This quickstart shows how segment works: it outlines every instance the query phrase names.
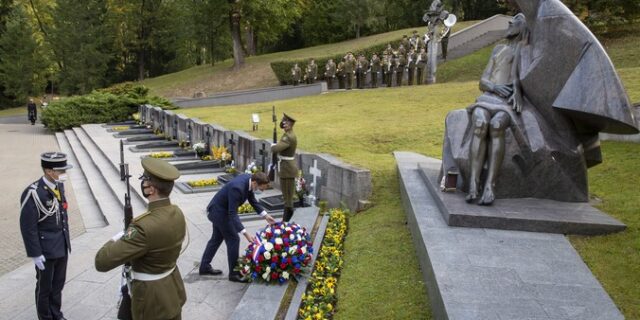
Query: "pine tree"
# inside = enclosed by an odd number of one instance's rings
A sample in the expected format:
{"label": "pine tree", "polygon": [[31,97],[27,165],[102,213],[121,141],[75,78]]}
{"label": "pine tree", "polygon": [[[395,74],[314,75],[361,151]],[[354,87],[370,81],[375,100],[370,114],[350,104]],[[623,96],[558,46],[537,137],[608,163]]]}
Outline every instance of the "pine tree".
{"label": "pine tree", "polygon": [[33,37],[35,31],[28,18],[24,9],[21,5],[16,5],[12,10],[6,21],[5,29],[0,38],[0,56],[2,59],[0,62],[0,84],[3,88],[3,94],[12,97],[18,102],[23,102],[30,96],[38,95],[43,92],[46,82],[45,76],[46,68],[48,64],[42,53],[41,47]]}

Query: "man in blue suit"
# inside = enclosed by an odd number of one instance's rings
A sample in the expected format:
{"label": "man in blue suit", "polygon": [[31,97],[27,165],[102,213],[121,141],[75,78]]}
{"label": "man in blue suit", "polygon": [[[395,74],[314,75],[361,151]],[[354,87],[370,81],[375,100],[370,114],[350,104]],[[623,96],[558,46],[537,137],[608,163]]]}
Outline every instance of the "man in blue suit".
{"label": "man in blue suit", "polygon": [[251,244],[256,238],[248,233],[241,222],[237,210],[247,199],[250,204],[259,215],[265,218],[270,225],[276,222],[258,203],[255,196],[265,190],[269,184],[269,179],[265,173],[259,172],[254,174],[242,174],[229,181],[213,198],[207,207],[208,218],[213,224],[212,237],[208,242],[202,257],[199,270],[199,275],[219,275],[223,272],[217,269],[213,269],[210,264],[223,240],[227,247],[229,274],[229,280],[236,282],[246,282],[238,273],[233,271],[238,260],[240,239],[238,233],[242,233]]}
{"label": "man in blue suit", "polygon": [[68,206],[65,195],[63,182],[66,178],[65,171],[71,168],[64,153],[56,152],[49,152],[41,155],[41,165],[44,173],[42,177],[27,187],[21,197],[20,227],[27,255],[32,259],[35,266],[37,280],[35,294],[38,319],[43,320],[65,320],[61,311],[62,291],[65,283],[68,254],[71,250],[69,234],[67,210]]}

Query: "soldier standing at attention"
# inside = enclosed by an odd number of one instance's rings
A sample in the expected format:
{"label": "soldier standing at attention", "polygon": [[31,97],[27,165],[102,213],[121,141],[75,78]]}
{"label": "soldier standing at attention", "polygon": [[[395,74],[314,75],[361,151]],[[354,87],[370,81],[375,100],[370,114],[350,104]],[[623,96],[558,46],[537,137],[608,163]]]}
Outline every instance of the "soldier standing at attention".
{"label": "soldier standing at attention", "polygon": [[334,59],[329,59],[325,67],[326,70],[324,74],[324,77],[327,83],[327,89],[330,90],[332,89],[333,80],[335,79],[336,75],[336,65],[333,60]]}
{"label": "soldier standing at attention", "polygon": [[[401,42],[401,47],[402,47],[406,50],[408,50],[410,47],[411,43],[406,34],[404,35],[403,36]],[[406,51],[403,53],[406,54]]]}
{"label": "soldier standing at attention", "polygon": [[356,60],[354,56],[353,57],[353,53],[349,52],[346,57],[344,71],[346,79],[346,89],[350,91],[353,87],[353,78],[356,71]]}
{"label": "soldier standing at attention", "polygon": [[424,74],[427,73],[423,71],[425,71],[427,66],[427,61],[428,57],[425,48],[421,48],[417,58],[417,84],[420,85],[423,83]]}
{"label": "soldier standing at attention", "polygon": [[395,55],[391,54],[386,56],[384,61],[384,65],[383,67],[384,69],[385,79],[387,86],[388,87],[392,87],[393,79],[393,75],[395,71]]}
{"label": "soldier standing at attention", "polygon": [[315,83],[315,80],[317,80],[317,71],[318,69],[314,59],[310,59],[310,61],[308,65],[307,64],[306,72],[307,84],[311,84]]}
{"label": "soldier standing at attention", "polygon": [[411,49],[407,55],[408,59],[407,69],[408,73],[408,85],[413,85],[416,66],[417,59],[417,55],[414,50],[415,49]]}
{"label": "soldier standing at attention", "polygon": [[366,82],[367,74],[369,70],[369,62],[363,54],[360,54],[358,62],[359,74],[358,88],[360,89],[364,89],[366,85]]}
{"label": "soldier standing at attention", "polygon": [[271,147],[271,151],[278,154],[278,173],[284,200],[284,207],[283,222],[289,222],[294,213],[293,198],[295,191],[295,179],[298,173],[298,168],[295,159],[295,154],[297,146],[297,139],[293,129],[296,120],[284,113],[280,125],[280,127],[285,131],[278,143]]}
{"label": "soldier standing at attention", "polygon": [[61,310],[62,292],[65,283],[68,254],[71,250],[67,212],[68,206],[65,195],[63,183],[66,179],[66,170],[71,168],[64,153],[54,152],[48,152],[41,155],[41,165],[44,175],[25,189],[21,196],[20,228],[27,255],[32,259],[35,266],[36,276],[36,285],[35,294],[37,315],[39,320],[66,320]]}
{"label": "soldier standing at attention", "polygon": [[345,73],[344,71],[346,60],[344,56],[339,63],[338,63],[336,72],[338,79],[339,89],[345,89]]}
{"label": "soldier standing at attention", "polygon": [[296,86],[300,83],[301,75],[301,70],[298,65],[298,63],[295,63],[293,68],[291,69],[293,82],[293,85]]}
{"label": "soldier standing at attention", "polygon": [[374,53],[371,60],[370,66],[371,74],[371,78],[372,88],[377,88],[378,77],[381,69],[381,62],[376,53]]}
{"label": "soldier standing at attention", "polygon": [[398,86],[402,86],[403,77],[405,69],[407,62],[406,58],[406,54],[402,53],[403,52],[398,52],[398,55],[396,61],[396,73],[397,81],[396,85]]}
{"label": "soldier standing at attention", "polygon": [[143,196],[149,200],[148,211],[133,219],[127,230],[116,235],[99,250],[95,258],[96,269],[101,272],[106,272],[130,261],[132,268],[132,280],[130,288],[133,320],[152,319],[181,319],[181,309],[186,301],[186,294],[181,274],[176,264],[186,232],[186,224],[184,216],[180,208],[170,202],[169,196],[174,186],[174,182],[180,175],[179,171],[168,162],[153,158],[143,158],[142,163],[144,170],[141,180],[141,191]]}

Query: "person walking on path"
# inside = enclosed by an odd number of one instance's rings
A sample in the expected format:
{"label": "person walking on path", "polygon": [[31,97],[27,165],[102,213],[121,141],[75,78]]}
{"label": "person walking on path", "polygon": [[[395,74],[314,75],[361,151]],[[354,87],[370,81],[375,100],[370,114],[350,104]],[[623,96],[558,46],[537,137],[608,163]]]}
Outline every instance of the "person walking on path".
{"label": "person walking on path", "polygon": [[132,220],[126,232],[119,232],[96,253],[95,266],[99,272],[106,272],[130,261],[132,279],[130,287],[131,301],[131,313],[134,320],[153,319],[181,319],[182,306],[186,303],[186,294],[182,277],[176,263],[181,251],[186,232],[185,216],[179,207],[171,203],[169,196],[174,186],[174,182],[180,175],[179,171],[171,164],[160,159],[150,158],[143,158],[142,163],[144,170],[141,180],[142,195],[149,200],[148,211]]}
{"label": "person walking on path", "polygon": [[35,125],[35,123],[37,119],[37,107],[33,99],[29,99],[29,103],[27,104],[28,118],[32,125]]}
{"label": "person walking on path", "polygon": [[295,179],[298,174],[298,168],[295,159],[295,154],[297,146],[297,138],[293,130],[296,120],[284,113],[279,127],[285,131],[278,143],[271,147],[271,151],[278,154],[278,173],[280,181],[280,185],[284,200],[284,207],[283,222],[289,222],[294,213],[293,197],[295,192]]}
{"label": "person walking on path", "polygon": [[255,196],[269,187],[269,180],[266,174],[261,171],[254,174],[240,174],[226,184],[221,190],[217,192],[207,207],[207,216],[213,225],[212,237],[208,242],[201,258],[199,269],[199,275],[221,275],[223,270],[213,269],[210,265],[223,240],[227,247],[227,253],[229,273],[228,280],[235,282],[247,282],[235,269],[239,256],[239,246],[240,240],[238,233],[242,233],[250,243],[254,242],[254,236],[248,233],[241,222],[237,211],[239,207],[247,201],[259,215],[265,218],[270,225],[276,222],[258,203]]}
{"label": "person walking on path", "polygon": [[64,190],[65,172],[73,166],[67,164],[66,154],[57,152],[48,152],[41,155],[41,165],[44,174],[41,178],[27,187],[22,194],[21,199],[20,228],[27,255],[32,259],[35,266],[36,276],[36,285],[35,294],[37,315],[39,320],[65,320],[61,310],[62,292],[65,283],[68,255],[71,250],[67,212],[68,206]]}

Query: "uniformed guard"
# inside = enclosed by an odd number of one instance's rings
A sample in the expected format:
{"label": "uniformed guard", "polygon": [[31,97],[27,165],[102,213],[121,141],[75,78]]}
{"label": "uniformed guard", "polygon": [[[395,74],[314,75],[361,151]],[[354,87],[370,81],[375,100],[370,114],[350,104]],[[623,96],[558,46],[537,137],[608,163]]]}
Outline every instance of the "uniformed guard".
{"label": "uniformed guard", "polygon": [[293,68],[291,69],[292,75],[293,85],[296,86],[300,83],[301,75],[301,70],[297,63],[295,63]]}
{"label": "uniformed guard", "polygon": [[333,60],[334,59],[329,59],[325,67],[325,70],[324,77],[327,83],[327,89],[330,90],[332,89],[333,81],[335,79],[336,75],[336,65]]}
{"label": "uniformed guard", "polygon": [[345,89],[345,72],[344,70],[346,62],[346,58],[344,57],[343,57],[337,66],[336,74],[338,78],[339,89]]}
{"label": "uniformed guard", "polygon": [[353,53],[349,52],[345,58],[344,72],[346,79],[346,89],[350,91],[353,87],[353,83],[354,77],[356,70],[356,60],[354,56],[353,57]]}
{"label": "uniformed guard", "polygon": [[134,320],[151,319],[181,319],[181,309],[186,301],[186,294],[181,274],[176,264],[186,232],[185,218],[180,208],[170,202],[169,196],[174,186],[174,182],[180,175],[179,171],[172,165],[165,161],[153,158],[144,158],[141,163],[145,171],[141,177],[141,191],[143,196],[149,200],[148,211],[133,219],[125,233],[117,234],[99,250],[95,258],[96,269],[101,272],[106,272],[127,262],[131,262],[132,270],[131,275],[133,279],[130,286],[132,315]]}
{"label": "uniformed guard", "polygon": [[396,76],[397,80],[396,85],[398,86],[402,86],[403,78],[405,69],[407,62],[406,58],[406,54],[404,54],[399,51],[397,56],[396,63]]}
{"label": "uniformed guard", "polygon": [[378,86],[378,78],[380,73],[381,67],[381,62],[376,53],[374,53],[371,59],[370,67],[371,73],[371,82],[372,88],[377,88]]}
{"label": "uniformed guard", "polygon": [[417,58],[418,56],[414,50],[415,49],[411,49],[407,55],[408,64],[407,62],[408,81],[408,85],[413,85],[414,83],[414,78],[415,72],[417,65]]}
{"label": "uniformed guard", "polygon": [[357,85],[358,89],[364,89],[366,85],[366,82],[367,74],[369,70],[369,62],[363,54],[360,54],[358,59],[357,70]]}
{"label": "uniformed guard", "polygon": [[271,151],[278,154],[278,172],[280,180],[280,184],[284,199],[284,210],[283,221],[288,222],[294,214],[293,197],[295,190],[295,179],[298,173],[298,168],[295,159],[295,154],[297,146],[297,139],[293,129],[296,120],[284,113],[280,125],[280,127],[285,131],[278,143],[271,147]]}
{"label": "uniformed guard", "polygon": [[[410,41],[407,35],[406,34],[402,36],[401,43],[401,44],[398,50],[399,51],[401,51],[400,47],[404,48],[404,50],[409,50],[411,45]],[[406,54],[406,51],[402,52],[405,54]]]}
{"label": "uniformed guard", "polygon": [[317,73],[318,69],[317,64],[316,64],[314,59],[310,59],[310,61],[306,69],[306,75],[305,73],[307,84],[311,84],[315,83],[315,80],[317,80]]}
{"label": "uniformed guard", "polygon": [[63,183],[66,179],[66,171],[73,166],[68,165],[66,155],[59,152],[48,152],[41,155],[41,165],[44,175],[25,189],[21,196],[20,228],[27,255],[34,261],[36,273],[36,285],[35,294],[37,315],[39,320],[56,320],[65,319],[61,310],[62,292],[65,283],[68,255],[71,250],[67,212],[68,206],[65,195]]}
{"label": "uniformed guard", "polygon": [[427,61],[428,57],[425,48],[421,48],[417,58],[417,84],[420,85],[423,83],[424,76],[427,65]]}

